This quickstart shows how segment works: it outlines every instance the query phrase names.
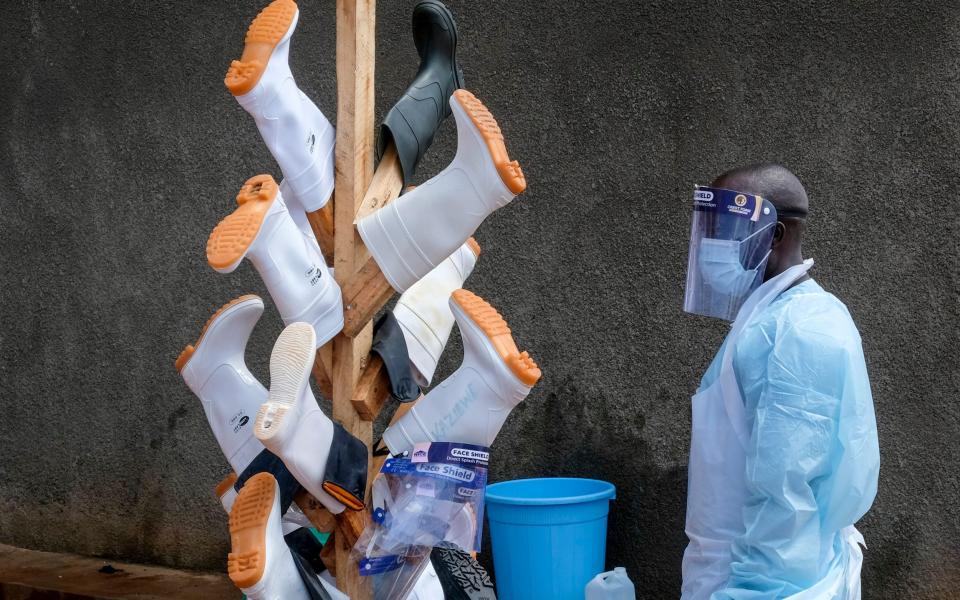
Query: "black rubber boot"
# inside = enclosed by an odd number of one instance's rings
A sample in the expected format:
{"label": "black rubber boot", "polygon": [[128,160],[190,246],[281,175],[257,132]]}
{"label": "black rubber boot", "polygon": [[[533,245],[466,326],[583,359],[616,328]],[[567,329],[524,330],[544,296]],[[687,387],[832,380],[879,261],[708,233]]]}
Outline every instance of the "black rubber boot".
{"label": "black rubber boot", "polygon": [[324,569],[319,570],[304,557],[295,551],[291,553],[299,574],[310,599],[311,600],[332,600],[331,596],[319,581],[319,575]]}
{"label": "black rubber boot", "polygon": [[432,550],[431,559],[443,589],[445,600],[496,600],[494,585],[486,571],[470,554],[457,549],[437,547]]}
{"label": "black rubber boot", "polygon": [[364,510],[364,499],[367,477],[367,449],[365,444],[345,430],[338,422],[334,421],[334,433],[324,475],[325,480],[322,484],[323,490],[352,510]]}
{"label": "black rubber boot", "polygon": [[286,513],[295,496],[300,491],[301,486],[294,476],[287,468],[281,459],[265,448],[261,453],[256,456],[238,477],[234,485],[234,489],[239,492],[250,477],[262,472],[270,473],[276,479],[280,492],[280,509],[281,515]]}
{"label": "black rubber boot", "polygon": [[409,185],[415,173],[417,165],[431,144],[436,131],[443,119],[450,115],[449,99],[455,90],[463,87],[463,75],[456,60],[457,30],[452,13],[438,0],[422,0],[414,7],[412,20],[414,41],[421,60],[420,66],[414,81],[389,112],[381,124],[378,137],[377,155],[380,159],[392,139],[396,147],[405,185]]}
{"label": "black rubber boot", "polygon": [[418,399],[421,393],[420,386],[416,383],[412,370],[405,338],[402,328],[393,313],[388,310],[374,325],[374,338],[371,351],[377,353],[383,361],[390,381],[391,396],[399,402],[410,402]]}

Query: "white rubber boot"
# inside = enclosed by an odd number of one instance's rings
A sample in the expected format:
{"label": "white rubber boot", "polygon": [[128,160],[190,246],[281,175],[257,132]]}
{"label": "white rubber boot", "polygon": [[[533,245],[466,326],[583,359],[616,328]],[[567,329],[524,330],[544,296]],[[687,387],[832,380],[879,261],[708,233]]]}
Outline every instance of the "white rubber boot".
{"label": "white rubber boot", "polygon": [[467,277],[471,274],[480,253],[480,247],[471,237],[465,244],[402,294],[393,310],[394,315],[402,328],[415,378],[423,388],[430,384],[438,361],[446,345],[455,320],[449,306],[449,298],[453,291],[462,287]]}
{"label": "white rubber boot", "polygon": [[[318,254],[322,256],[319,244],[306,214],[303,210],[297,210],[295,207],[288,205],[288,211],[292,219],[308,244],[312,246]],[[292,192],[289,185],[286,180],[282,180],[279,184],[280,195],[284,198],[286,203],[288,198],[292,197]]]}
{"label": "white rubber boot", "polygon": [[393,455],[409,450],[417,443],[442,441],[491,446],[511,409],[524,399],[542,374],[527,352],[518,352],[506,322],[492,306],[471,292],[460,289],[451,294],[450,305],[463,338],[464,358],[461,367],[414,405],[410,411],[384,432],[383,439]]}
{"label": "white rubber boot", "polygon": [[317,246],[309,243],[291,218],[276,182],[268,175],[260,175],[247,180],[237,196],[238,209],[219,223],[209,237],[206,250],[208,262],[217,272],[228,273],[236,269],[245,256],[249,259],[259,273],[277,306],[284,323],[307,322],[315,328],[318,348],[332,338],[343,328],[343,308],[340,288],[329,272]]}
{"label": "white rubber boot", "polygon": [[215,494],[227,514],[231,512],[233,505],[237,497],[237,493],[234,486],[238,478],[236,472],[232,472],[215,487]]}
{"label": "white rubber boot", "polygon": [[232,581],[251,600],[309,600],[309,595],[304,586],[282,532],[280,513],[280,494],[276,480],[268,473],[260,473],[250,478],[240,491],[232,508],[229,521],[232,548],[228,558],[228,573]]}
{"label": "white rubber boot", "polygon": [[525,189],[526,183],[518,163],[509,159],[499,127],[485,106],[469,92],[461,89],[453,93],[450,104],[457,123],[458,147],[454,160],[441,173],[358,222],[357,230],[386,278],[397,291],[404,292],[459,248],[490,213],[506,204]]}
{"label": "white rubber boot", "polygon": [[297,24],[299,12],[293,0],[275,0],[258,14],[251,24],[246,35],[244,51],[240,60],[231,62],[224,83],[240,104],[254,119],[265,143],[279,165],[294,195],[288,201],[296,202],[303,211],[312,212],[323,207],[331,196],[334,186],[334,159],[335,137],[334,128],[316,106],[297,86],[288,64],[290,40]]}
{"label": "white rubber boot", "polygon": [[308,383],[314,359],[315,337],[314,329],[305,323],[293,323],[285,328],[276,341],[270,360],[271,385],[268,400],[259,408],[254,429],[255,436],[272,452],[279,457],[302,486],[334,514],[342,512],[346,507],[322,488],[334,432],[334,423],[320,409]]}
{"label": "white rubber boot", "polygon": [[430,562],[417,581],[414,588],[408,596],[406,600],[444,600],[445,596],[438,576],[432,562]]}
{"label": "white rubber boot", "polygon": [[264,310],[263,300],[254,295],[246,295],[235,299],[217,310],[208,320],[195,344],[186,346],[174,363],[187,385],[200,400],[209,425],[224,455],[236,473],[241,473],[264,448],[253,434],[253,421],[261,404],[267,400],[267,391],[248,370],[244,358],[246,344],[253,329]]}
{"label": "white rubber boot", "polygon": [[[298,529],[303,528],[309,529],[315,527],[309,519],[295,503],[292,503],[283,515],[281,519],[282,525],[282,533],[286,535]],[[215,494],[225,511],[229,514],[237,497],[237,492],[234,486],[237,480],[237,474],[232,472],[215,487]]]}

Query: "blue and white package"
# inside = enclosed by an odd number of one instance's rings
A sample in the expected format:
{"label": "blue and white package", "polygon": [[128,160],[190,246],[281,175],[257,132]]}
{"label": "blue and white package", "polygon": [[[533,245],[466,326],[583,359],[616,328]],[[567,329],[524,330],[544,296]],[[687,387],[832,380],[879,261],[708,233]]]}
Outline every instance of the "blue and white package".
{"label": "blue and white package", "polygon": [[375,539],[378,535],[379,525],[372,524],[365,529],[353,550],[353,557],[357,563],[360,575],[370,579],[372,596],[377,599],[398,598],[407,598],[414,589],[423,572],[429,566],[431,547],[409,546],[397,552],[386,552],[376,544]]}
{"label": "blue and white package", "polygon": [[487,483],[489,448],[482,446],[446,442],[420,443],[403,456],[387,459],[373,485],[374,519],[381,529],[377,542],[382,549],[399,549],[408,546],[440,546],[457,548],[468,552],[479,551],[482,534],[484,491]]}

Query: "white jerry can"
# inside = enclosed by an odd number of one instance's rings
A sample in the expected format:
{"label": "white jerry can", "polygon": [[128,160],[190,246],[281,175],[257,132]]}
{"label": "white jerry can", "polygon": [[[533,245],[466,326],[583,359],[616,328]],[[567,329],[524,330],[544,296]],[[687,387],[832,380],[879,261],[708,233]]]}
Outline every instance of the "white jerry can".
{"label": "white jerry can", "polygon": [[625,567],[617,567],[612,571],[598,574],[588,583],[585,589],[585,600],[635,600],[635,587],[627,575]]}

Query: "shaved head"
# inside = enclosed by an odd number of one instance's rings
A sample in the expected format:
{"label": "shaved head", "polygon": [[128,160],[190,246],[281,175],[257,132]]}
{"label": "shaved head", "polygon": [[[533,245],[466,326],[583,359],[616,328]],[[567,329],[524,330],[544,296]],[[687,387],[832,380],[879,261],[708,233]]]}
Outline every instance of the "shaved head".
{"label": "shaved head", "polygon": [[787,218],[804,218],[809,212],[809,203],[805,189],[797,177],[783,166],[772,164],[757,164],[728,170],[713,181],[712,186],[761,196],[769,200],[776,208],[780,217]]}

